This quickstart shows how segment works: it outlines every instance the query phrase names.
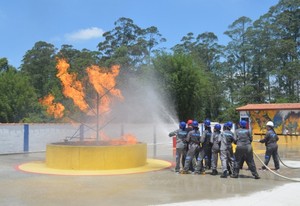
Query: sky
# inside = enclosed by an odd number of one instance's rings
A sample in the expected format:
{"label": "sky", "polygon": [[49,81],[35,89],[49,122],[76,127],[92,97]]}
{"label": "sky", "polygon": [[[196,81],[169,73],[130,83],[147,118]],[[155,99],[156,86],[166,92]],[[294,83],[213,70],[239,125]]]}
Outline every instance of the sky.
{"label": "sky", "polygon": [[190,32],[194,33],[194,36],[206,32],[212,32],[216,34],[219,40],[219,44],[226,45],[230,39],[223,34],[234,21],[243,16],[248,17],[254,21],[264,14],[268,12],[269,8],[277,4],[280,0],[0,0],[0,28],[1,32],[0,41],[0,58],[7,58],[10,65],[19,68],[22,62],[23,57],[28,50],[32,49],[35,43],[39,41],[43,41],[53,44],[57,49],[61,49],[61,45],[68,44],[79,50],[85,48],[96,52],[98,43],[105,40],[102,36],[103,32],[110,31],[115,28],[114,24],[119,18],[124,17],[132,19],[135,24],[143,29],[153,26],[157,27],[159,31],[167,41],[159,46],[169,49],[179,43],[183,36]]}

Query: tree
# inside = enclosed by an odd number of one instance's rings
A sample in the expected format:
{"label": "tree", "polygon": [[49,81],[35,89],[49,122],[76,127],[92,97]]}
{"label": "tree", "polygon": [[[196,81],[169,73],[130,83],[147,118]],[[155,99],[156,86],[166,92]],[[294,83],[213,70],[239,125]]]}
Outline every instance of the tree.
{"label": "tree", "polygon": [[26,118],[28,122],[29,121],[40,120],[42,119],[37,119],[38,115],[37,114],[41,113],[41,109],[39,106],[37,97],[34,89],[31,85],[28,78],[15,70],[16,69],[9,69],[8,71],[0,73],[0,122],[5,123],[13,123],[25,121]]}
{"label": "tree", "polygon": [[282,99],[282,96],[285,96],[286,101],[293,102],[300,102],[300,91],[299,93],[300,79],[299,59],[300,51],[300,0],[280,0],[279,3],[270,9],[267,15],[268,20],[272,26],[271,28],[272,36],[277,44],[274,44],[273,51],[275,54],[275,58],[274,60],[278,63],[275,68],[276,74],[276,79],[275,84],[279,85],[274,90],[274,99]]}
{"label": "tree", "polygon": [[8,70],[9,68],[8,62],[7,58],[0,58],[0,73]]}
{"label": "tree", "polygon": [[56,63],[55,58],[55,53],[56,49],[53,45],[45,42],[39,41],[34,46],[31,50],[27,51],[22,61],[21,69],[22,73],[28,76],[32,85],[36,90],[39,98],[47,95],[54,86],[59,84],[59,83],[55,76],[56,75],[56,71],[55,67]]}
{"label": "tree", "polygon": [[202,65],[195,63],[190,55],[180,54],[176,54],[172,55],[163,53],[156,57],[153,61],[153,69],[155,73],[156,82],[158,82],[157,86],[159,86],[163,96],[174,102],[175,108],[178,113],[179,119],[183,120],[192,119],[196,119],[201,120],[205,118],[205,106],[210,103],[207,103],[206,92],[211,91],[210,86],[209,76],[205,73]]}
{"label": "tree", "polygon": [[145,64],[150,63],[150,59],[151,53],[156,46],[160,43],[166,41],[159,32],[157,28],[153,26],[143,29],[138,26],[134,24],[133,20],[128,18],[123,17],[114,22],[115,28],[112,30],[104,33],[103,36],[106,39],[98,44],[98,49],[100,53],[100,57],[102,62],[104,62],[105,66],[110,66],[113,64],[120,64],[124,68],[128,70],[136,70]]}

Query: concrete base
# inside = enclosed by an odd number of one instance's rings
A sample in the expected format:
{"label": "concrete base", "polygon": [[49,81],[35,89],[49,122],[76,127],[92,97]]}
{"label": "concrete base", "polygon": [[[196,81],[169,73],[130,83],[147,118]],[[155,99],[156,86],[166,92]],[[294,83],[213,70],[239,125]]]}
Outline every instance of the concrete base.
{"label": "concrete base", "polygon": [[47,145],[46,150],[46,166],[50,168],[68,170],[105,170],[126,169],[131,168],[140,167],[145,165],[147,160],[147,145],[144,143],[140,143],[129,145],[113,145],[109,146],[93,145],[84,146],[80,145],[70,145],[63,143],[53,143]]}

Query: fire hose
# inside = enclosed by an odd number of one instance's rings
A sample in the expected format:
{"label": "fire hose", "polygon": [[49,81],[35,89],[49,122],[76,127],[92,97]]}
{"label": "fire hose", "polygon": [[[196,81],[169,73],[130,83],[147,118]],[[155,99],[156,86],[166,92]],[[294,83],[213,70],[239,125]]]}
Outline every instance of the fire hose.
{"label": "fire hose", "polygon": [[278,154],[279,161],[286,167],[292,169],[300,169],[300,167],[294,167],[286,165],[281,159],[279,155]]}
{"label": "fire hose", "polygon": [[[287,177],[276,172],[275,172],[266,165],[265,164],[263,160],[253,151],[253,153],[255,156],[261,163],[266,169],[275,175],[284,179],[296,182],[300,182],[300,178],[293,178]],[[257,140],[253,140],[253,142],[260,142]],[[279,158],[282,163],[283,163],[280,158]],[[282,165],[286,166],[285,164]],[[297,168],[292,168],[295,169]],[[288,168],[290,168],[289,166]]]}
{"label": "fire hose", "polygon": [[300,178],[293,178],[287,177],[276,172],[275,172],[272,170],[266,165],[264,163],[260,158],[254,151],[253,153],[255,156],[262,164],[266,169],[275,175],[284,179],[285,179],[296,182],[300,182]]}

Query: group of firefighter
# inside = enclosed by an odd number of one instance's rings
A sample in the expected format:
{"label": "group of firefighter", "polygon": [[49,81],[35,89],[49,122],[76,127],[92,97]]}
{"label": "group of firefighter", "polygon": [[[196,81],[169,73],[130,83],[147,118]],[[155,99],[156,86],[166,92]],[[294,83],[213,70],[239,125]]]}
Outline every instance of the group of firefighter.
{"label": "group of firefighter", "polygon": [[[253,142],[251,131],[247,127],[247,122],[243,120],[239,122],[239,128],[235,130],[235,133],[232,132],[233,123],[229,121],[223,125],[223,132],[221,124],[215,124],[212,132],[211,128],[211,121],[207,119],[203,122],[204,128],[203,134],[200,133],[198,121],[189,120],[186,122],[179,122],[179,129],[169,134],[170,137],[176,136],[176,160],[175,173],[186,174],[192,173],[195,174],[205,174],[205,170],[211,170],[211,175],[218,175],[217,167],[218,163],[218,156],[220,156],[222,172],[220,178],[226,178],[229,176],[233,178],[238,178],[240,169],[243,167],[243,163],[246,162],[248,167],[255,179],[260,179],[253,157],[252,140]],[[266,144],[266,151],[264,164],[268,166],[271,156],[274,161],[275,169],[279,171],[278,147],[277,142],[279,138],[278,137],[274,130],[274,125],[272,121],[268,121],[266,125],[267,131],[265,137],[258,142]],[[233,151],[232,143],[236,144],[235,154]],[[266,170],[265,166],[261,169]]]}

